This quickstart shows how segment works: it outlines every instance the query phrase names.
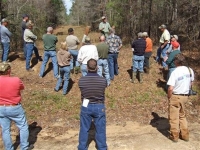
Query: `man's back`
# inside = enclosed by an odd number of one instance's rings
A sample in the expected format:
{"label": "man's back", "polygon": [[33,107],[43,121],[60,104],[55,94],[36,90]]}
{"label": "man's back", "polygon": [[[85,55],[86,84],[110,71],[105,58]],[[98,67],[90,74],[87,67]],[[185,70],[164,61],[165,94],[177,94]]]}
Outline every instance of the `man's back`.
{"label": "man's back", "polygon": [[68,49],[71,50],[75,50],[79,47],[77,45],[80,43],[77,37],[73,35],[68,35],[66,38],[66,42],[68,46]]}
{"label": "man's back", "polygon": [[56,45],[57,41],[58,41],[56,36],[51,34],[44,34],[42,40],[43,38],[44,46],[44,50],[56,50]]}
{"label": "man's back", "polygon": [[0,104],[16,104],[20,102],[21,98],[20,91],[24,89],[24,86],[20,79],[18,77],[14,77],[0,76]]}
{"label": "man's back", "polygon": [[5,43],[10,42],[10,37],[12,34],[11,33],[6,27],[2,25],[1,28],[1,42]]}
{"label": "man's back", "polygon": [[83,64],[87,64],[87,61],[92,58],[96,60],[98,60],[98,54],[97,49],[95,45],[85,45],[81,47],[79,51],[78,57],[78,61],[79,61]]}
{"label": "man's back", "polygon": [[190,77],[190,73],[188,67],[184,66],[180,66],[178,67],[172,72],[170,77],[167,83],[169,85],[174,86],[173,93],[176,94],[188,94],[189,92],[191,81],[195,80],[194,79],[194,73],[192,69],[190,67],[192,77]]}
{"label": "man's back", "polygon": [[96,74],[97,75],[93,75],[90,73],[87,74],[89,75],[80,78],[79,83],[79,87],[81,91],[81,97],[82,101],[84,97],[85,98],[88,99],[92,101],[97,101],[99,100],[104,101],[105,99],[104,95],[105,93],[105,88],[107,87],[107,83],[105,78],[101,77]]}
{"label": "man's back", "polygon": [[109,46],[104,42],[101,43],[96,46],[97,47],[98,55],[99,55],[99,59],[106,59],[108,56]]}
{"label": "man's back", "polygon": [[140,56],[144,55],[146,47],[146,41],[142,38],[138,38],[140,39],[135,40],[132,45],[132,48],[134,48],[134,53],[133,51],[134,55],[136,55]]}

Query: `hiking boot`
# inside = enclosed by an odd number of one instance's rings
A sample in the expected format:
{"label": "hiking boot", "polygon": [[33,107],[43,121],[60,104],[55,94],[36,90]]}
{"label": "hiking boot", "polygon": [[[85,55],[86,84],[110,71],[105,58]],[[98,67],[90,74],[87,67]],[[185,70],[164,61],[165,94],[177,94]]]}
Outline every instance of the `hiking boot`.
{"label": "hiking boot", "polygon": [[179,133],[177,132],[171,132],[169,138],[171,140],[176,143],[177,142],[178,142],[179,137]]}
{"label": "hiking boot", "polygon": [[29,72],[31,72],[35,71],[31,68],[26,70]]}
{"label": "hiking boot", "polygon": [[143,81],[143,72],[139,72],[139,82],[142,83]]}
{"label": "hiking boot", "polygon": [[132,72],[132,79],[129,80],[133,83],[136,83],[136,72]]}
{"label": "hiking boot", "polygon": [[187,129],[181,129],[180,135],[180,139],[181,139],[187,142],[189,141],[189,130]]}

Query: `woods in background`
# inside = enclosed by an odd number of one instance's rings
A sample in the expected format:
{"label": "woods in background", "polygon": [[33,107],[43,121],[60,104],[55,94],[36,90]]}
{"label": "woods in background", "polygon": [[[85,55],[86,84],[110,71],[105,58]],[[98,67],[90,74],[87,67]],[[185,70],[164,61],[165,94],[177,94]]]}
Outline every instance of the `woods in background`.
{"label": "woods in background", "polygon": [[10,24],[9,28],[13,34],[12,42],[11,43],[13,44],[11,49],[16,51],[17,50],[21,49],[21,42],[20,44],[19,39],[21,39],[21,33],[22,31],[21,26],[21,22],[23,14],[28,14],[30,18],[34,24],[34,34],[35,32],[40,39],[45,31],[47,26],[51,26],[55,27],[60,24],[62,24],[66,22],[66,11],[62,0],[0,0],[0,7],[1,8],[0,15],[2,20],[2,18],[6,18],[9,20]]}
{"label": "woods in background", "polygon": [[[118,0],[73,0],[73,5],[71,10],[70,19],[70,23],[76,25],[91,25],[93,21],[93,23],[98,22],[99,23],[101,16],[106,15],[111,25],[115,25],[117,33],[127,38],[123,40],[129,42],[132,40],[130,39],[135,39],[138,32],[143,31],[147,31],[154,41],[158,41],[159,35],[158,31],[158,26],[163,23],[167,25],[169,30],[173,34],[178,34],[180,38],[180,41],[184,41],[192,42],[196,47],[197,45],[196,41],[199,37],[200,17],[200,0],[190,0],[192,1],[184,0],[180,1],[176,0],[122,0],[124,1]],[[93,28],[96,28],[95,24]]]}

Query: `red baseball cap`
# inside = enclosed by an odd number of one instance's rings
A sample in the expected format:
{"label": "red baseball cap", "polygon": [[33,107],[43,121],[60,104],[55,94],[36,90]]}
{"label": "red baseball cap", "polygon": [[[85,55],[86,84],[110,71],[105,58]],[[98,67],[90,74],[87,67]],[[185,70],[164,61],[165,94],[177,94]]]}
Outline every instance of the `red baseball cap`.
{"label": "red baseball cap", "polygon": [[176,41],[172,41],[174,42],[171,42],[172,47],[177,48],[178,48],[180,44]]}

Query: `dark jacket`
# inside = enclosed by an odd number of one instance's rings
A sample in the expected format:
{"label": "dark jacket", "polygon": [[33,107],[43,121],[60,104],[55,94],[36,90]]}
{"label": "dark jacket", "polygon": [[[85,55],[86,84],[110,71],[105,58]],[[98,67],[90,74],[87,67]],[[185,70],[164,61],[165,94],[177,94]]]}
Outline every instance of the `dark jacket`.
{"label": "dark jacket", "polygon": [[146,41],[142,38],[140,38],[136,40],[132,43],[132,48],[134,49],[133,54],[139,56],[143,56],[145,52],[146,46]]}

